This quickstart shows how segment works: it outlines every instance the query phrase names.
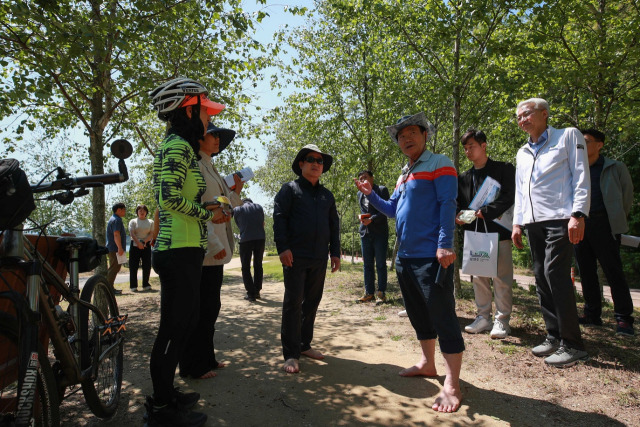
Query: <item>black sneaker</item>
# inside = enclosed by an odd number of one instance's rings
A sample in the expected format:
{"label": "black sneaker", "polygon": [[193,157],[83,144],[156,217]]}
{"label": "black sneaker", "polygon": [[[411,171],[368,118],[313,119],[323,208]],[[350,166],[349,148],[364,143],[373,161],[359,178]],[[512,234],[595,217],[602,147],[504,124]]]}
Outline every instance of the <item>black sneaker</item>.
{"label": "black sneaker", "polygon": [[198,402],[200,398],[200,394],[197,392],[193,392],[185,393],[181,392],[179,388],[175,386],[174,391],[174,397],[177,405],[184,409],[191,409]]}
{"label": "black sneaker", "polygon": [[586,325],[601,326],[603,325],[601,318],[595,318],[587,315],[583,315],[583,316],[578,317],[578,323],[582,325]]}
{"label": "black sneaker", "polygon": [[246,295],[244,298],[246,300],[251,302],[255,302],[256,301],[256,297],[255,299],[254,297],[250,295]]}
{"label": "black sneaker", "polygon": [[261,297],[260,292],[257,292],[254,297],[256,298],[254,299],[261,299]]}
{"label": "black sneaker", "polygon": [[633,336],[635,335],[633,324],[623,321],[617,321],[616,335]]}
{"label": "black sneaker", "polygon": [[145,422],[145,427],[201,427],[206,422],[207,418],[206,414],[187,410],[179,407],[175,401],[169,404],[159,407],[155,405],[152,397],[146,397],[145,407],[146,411],[144,418]]}

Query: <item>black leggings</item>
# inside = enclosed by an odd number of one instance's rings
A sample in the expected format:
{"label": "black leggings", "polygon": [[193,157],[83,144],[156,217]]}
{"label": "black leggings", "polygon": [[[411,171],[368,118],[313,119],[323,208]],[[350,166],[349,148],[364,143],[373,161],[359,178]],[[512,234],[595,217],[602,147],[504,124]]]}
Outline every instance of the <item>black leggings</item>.
{"label": "black leggings", "polygon": [[181,376],[191,376],[197,378],[218,367],[214,351],[214,342],[215,324],[221,307],[220,294],[223,277],[223,265],[216,266],[203,266],[200,287],[200,317],[194,331],[188,340],[179,363]]}
{"label": "black leggings", "polygon": [[159,275],[161,287],[161,316],[158,331],[151,354],[150,369],[154,392],[154,401],[160,405],[170,403],[174,393],[173,382],[177,365],[189,337],[196,327],[199,315],[200,283],[204,250],[199,248],[181,248],[153,252],[152,260],[153,268]]}

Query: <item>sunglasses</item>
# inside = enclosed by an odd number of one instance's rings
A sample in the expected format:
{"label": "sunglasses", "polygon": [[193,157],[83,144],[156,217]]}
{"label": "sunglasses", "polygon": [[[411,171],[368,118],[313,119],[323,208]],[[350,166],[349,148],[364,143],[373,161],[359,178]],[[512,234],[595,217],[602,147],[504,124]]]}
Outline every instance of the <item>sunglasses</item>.
{"label": "sunglasses", "polygon": [[324,162],[323,158],[317,158],[309,156],[304,159],[305,162],[310,163],[317,163],[321,166]]}

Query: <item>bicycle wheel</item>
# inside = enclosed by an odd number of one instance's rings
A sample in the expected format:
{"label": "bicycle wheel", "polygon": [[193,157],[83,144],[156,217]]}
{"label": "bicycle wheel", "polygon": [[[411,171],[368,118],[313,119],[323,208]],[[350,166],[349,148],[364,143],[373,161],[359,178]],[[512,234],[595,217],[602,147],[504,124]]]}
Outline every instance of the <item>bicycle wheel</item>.
{"label": "bicycle wheel", "polygon": [[[95,415],[101,418],[111,417],[116,411],[120,395],[123,372],[123,348],[122,333],[102,334],[98,327],[103,326],[98,315],[80,304],[79,311],[82,367],[83,371],[91,367],[91,374],[81,381],[84,396],[88,406]],[[116,301],[104,276],[95,275],[87,280],[81,294],[81,299],[97,307],[106,319],[118,316],[118,309]]]}
{"label": "bicycle wheel", "polygon": [[[0,427],[17,425],[16,414],[18,403],[18,375],[21,361],[18,355],[18,322],[16,318],[4,312],[0,312]],[[32,413],[33,420],[25,420],[24,425],[49,426],[59,426],[60,422],[59,415],[59,401],[54,376],[46,354],[38,344],[38,357],[39,367],[37,371],[35,403],[35,407]]]}

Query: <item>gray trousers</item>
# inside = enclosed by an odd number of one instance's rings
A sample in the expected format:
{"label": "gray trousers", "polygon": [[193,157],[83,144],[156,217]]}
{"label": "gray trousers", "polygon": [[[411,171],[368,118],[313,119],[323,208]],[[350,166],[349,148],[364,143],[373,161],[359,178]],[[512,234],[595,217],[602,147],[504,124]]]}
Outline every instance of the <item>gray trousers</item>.
{"label": "gray trousers", "polygon": [[575,295],[570,272],[573,253],[573,246],[568,239],[568,220],[553,220],[527,224],[526,229],[532,256],[538,296],[548,336],[561,340],[561,344],[584,351],[584,347],[579,326]]}
{"label": "gray trousers", "polygon": [[[493,277],[493,285],[495,296],[495,319],[508,324],[512,310],[513,260],[512,262],[511,240],[504,240],[499,242],[498,248],[497,277]],[[491,320],[492,303],[491,278],[487,277],[473,276],[473,283],[477,313],[486,319]]]}

